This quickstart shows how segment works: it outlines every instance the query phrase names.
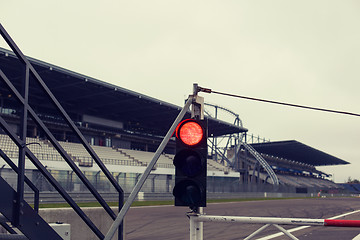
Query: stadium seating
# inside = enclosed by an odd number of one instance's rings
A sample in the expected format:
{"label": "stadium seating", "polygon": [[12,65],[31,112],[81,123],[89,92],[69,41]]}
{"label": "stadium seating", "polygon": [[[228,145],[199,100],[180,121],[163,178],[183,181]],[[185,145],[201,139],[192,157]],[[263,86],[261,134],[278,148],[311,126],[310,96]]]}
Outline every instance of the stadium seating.
{"label": "stadium seating", "polygon": [[[149,152],[127,149],[105,147],[103,146],[92,146],[95,152],[105,164],[137,166],[147,166],[152,159],[154,154],[153,152]],[[56,150],[48,140],[42,140],[35,138],[27,138],[27,146],[35,155],[40,161],[63,161],[62,157]],[[92,164],[85,164],[88,163],[92,163],[92,158],[85,148],[81,144],[69,142],[59,141],[61,147],[65,150],[72,160],[83,166],[92,166]],[[14,160],[18,159],[18,148],[14,142],[6,135],[0,133],[0,147],[8,156]],[[156,164],[156,168],[174,168],[173,163],[174,154],[161,154]],[[211,159],[208,159],[208,171],[215,171],[230,172],[231,170],[227,167]]]}
{"label": "stadium seating", "polygon": [[[312,174],[318,172],[313,166],[265,155],[264,157],[274,166],[284,173],[277,172],[277,176],[281,184],[296,187],[323,188],[338,188],[338,185],[328,180],[324,179],[307,176],[297,173],[303,171],[307,171]],[[114,165],[137,166],[147,166],[153,158],[154,153],[128,149],[104,147],[105,146],[92,146],[95,152],[105,164]],[[62,157],[56,150],[49,141],[35,138],[27,138],[27,146],[35,155],[41,161],[63,161]],[[81,144],[68,142],[59,141],[60,145],[68,154],[73,161],[78,162],[80,166],[92,166],[93,160],[91,156]],[[7,135],[0,134],[0,148],[12,159],[16,161],[18,157],[18,148]],[[160,154],[160,156],[154,168],[174,168],[173,163],[174,154]],[[212,159],[208,159],[207,164],[208,171],[217,171],[227,173],[231,172],[231,169]],[[256,170],[254,174],[264,181],[270,181],[267,174],[261,172],[258,174]],[[353,191],[360,190],[360,185],[352,187]],[[254,161],[249,158],[249,164],[253,165]]]}
{"label": "stadium seating", "polygon": [[277,176],[280,181],[280,183],[291,186],[297,187],[301,187],[302,185],[294,180],[295,179],[290,178],[286,175],[283,175],[277,174]]}
{"label": "stadium seating", "polygon": [[[125,149],[118,149],[116,150],[123,154],[130,157],[135,161],[144,166],[148,165],[152,159],[155,153],[151,152],[139,151],[135,150]],[[173,168],[172,160],[169,157],[162,154],[161,154],[157,162],[157,163],[156,167],[165,168]]]}
{"label": "stadium seating", "polygon": [[345,188],[348,191],[352,193],[354,193],[359,194],[360,192],[360,184],[352,183],[345,183],[340,185]]}
{"label": "stadium seating", "polygon": [[[137,162],[133,159],[126,155],[122,154],[115,149],[109,147],[99,146],[91,146],[100,159],[106,164],[118,165],[141,166],[141,164]],[[85,167],[87,163],[92,162],[92,158],[83,145],[77,143],[65,142],[60,142],[60,144],[69,155],[73,157],[75,161],[79,162],[79,164],[84,164]]]}
{"label": "stadium seating", "polygon": [[[59,153],[50,145],[45,141],[42,141],[36,138],[32,138],[26,137],[27,146],[31,152],[32,151],[37,158],[41,161],[43,160],[58,161],[62,161],[63,159]],[[18,158],[18,148],[14,142],[6,135],[0,134],[0,148],[13,160]]]}

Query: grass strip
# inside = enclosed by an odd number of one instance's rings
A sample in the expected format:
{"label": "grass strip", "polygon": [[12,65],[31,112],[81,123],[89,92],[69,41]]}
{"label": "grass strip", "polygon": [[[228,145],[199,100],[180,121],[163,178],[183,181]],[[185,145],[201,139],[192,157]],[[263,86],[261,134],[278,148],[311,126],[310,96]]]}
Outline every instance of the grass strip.
{"label": "grass strip", "polygon": [[[207,203],[220,203],[233,202],[254,201],[272,200],[289,199],[302,199],[300,198],[236,198],[234,199],[209,199],[208,198]],[[162,201],[134,201],[132,205],[131,204],[132,207],[145,206],[150,206],[169,205],[173,205],[175,201],[171,200],[164,200]],[[39,208],[59,208],[70,207],[70,205],[66,203],[43,203],[45,204],[40,204]],[[81,202],[77,203],[79,207],[101,207],[101,205],[97,202]],[[117,207],[119,203],[115,202],[108,202],[108,205],[112,207]]]}

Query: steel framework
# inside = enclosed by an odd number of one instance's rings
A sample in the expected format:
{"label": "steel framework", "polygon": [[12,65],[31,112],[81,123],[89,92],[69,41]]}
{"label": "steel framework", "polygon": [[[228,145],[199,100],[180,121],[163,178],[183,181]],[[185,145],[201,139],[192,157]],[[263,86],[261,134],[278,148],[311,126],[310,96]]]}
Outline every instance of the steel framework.
{"label": "steel framework", "polygon": [[[6,215],[13,225],[21,230],[23,226],[27,226],[32,223],[31,219],[27,218],[24,212],[31,211],[24,200],[24,183],[28,181],[25,176],[25,156],[29,159],[75,211],[96,235],[99,239],[103,239],[104,235],[87,216],[70,196],[35,156],[27,147],[26,139],[28,116],[29,114],[32,119],[45,134],[47,138],[67,163],[89,190],[112,219],[116,219],[116,215],[92,184],[88,180],[64,149],[62,148],[53,135],[36,113],[29,103],[29,89],[30,79],[35,81],[41,88],[43,92],[53,104],[70,128],[76,135],[85,148],[114,187],[119,193],[119,210],[123,204],[124,198],[124,193],[122,189],[115,179],[88,143],[84,137],[46,85],[38,73],[9,35],[0,23],[0,33],[9,46],[18,58],[24,70],[22,91],[20,93],[0,68],[0,79],[22,106],[22,112],[20,122],[20,133],[19,137],[1,116],[0,119],[0,126],[19,148],[19,157],[18,166],[14,166],[13,164],[9,164],[16,172],[18,176],[17,185],[17,190],[14,194],[14,198],[10,201],[14,203],[13,213]],[[37,227],[27,228],[23,233],[29,237],[36,235],[35,239],[59,239],[59,237],[54,231],[48,230],[53,234],[53,238],[46,234],[39,238],[38,233],[46,229],[51,229],[46,223]],[[123,229],[122,224],[119,229],[119,239],[122,239]],[[8,162],[9,158],[1,151],[3,159]],[[7,189],[6,183],[2,183],[2,188]],[[0,205],[4,206],[5,202],[3,200]],[[36,204],[35,210],[37,210],[38,204]]]}
{"label": "steel framework", "polygon": [[[227,136],[223,136],[224,139],[227,139],[225,144],[222,148],[219,145],[218,137],[209,137],[208,140],[210,144],[211,148],[211,154],[216,161],[220,160],[221,163],[228,165],[237,171],[241,171],[239,160],[240,162],[239,152],[243,149],[245,150],[255,158],[257,162],[253,170],[254,171],[253,176],[254,176],[256,167],[259,174],[260,166],[265,170],[272,181],[275,187],[279,185],[279,181],[275,173],[271,167],[267,162],[251,145],[247,143],[246,133],[242,133],[238,133]],[[213,104],[205,103],[205,105],[214,109],[214,115],[208,110],[204,111],[207,115],[218,119],[218,115],[219,109],[229,114],[234,117],[233,124],[240,127],[243,127],[243,124],[238,114],[226,108],[219,106]],[[231,147],[235,150],[232,158],[227,158],[226,151]],[[246,175],[249,175],[248,171],[243,173]]]}

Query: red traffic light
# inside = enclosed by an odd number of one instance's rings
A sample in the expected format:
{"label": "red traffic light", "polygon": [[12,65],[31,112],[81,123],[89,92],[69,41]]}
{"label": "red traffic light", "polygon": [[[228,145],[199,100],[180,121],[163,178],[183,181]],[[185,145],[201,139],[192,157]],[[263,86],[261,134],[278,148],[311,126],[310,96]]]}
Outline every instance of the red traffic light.
{"label": "red traffic light", "polygon": [[204,120],[186,119],[179,124],[176,129],[176,153],[174,157],[173,163],[175,166],[175,185],[173,190],[173,194],[175,197],[175,206],[188,206],[192,209],[198,207],[206,207],[206,191],[207,169],[207,144],[206,123]]}
{"label": "red traffic light", "polygon": [[186,119],[179,124],[176,129],[176,137],[182,141],[185,144],[189,146],[194,146],[198,144],[203,140],[204,136],[204,130],[199,123],[192,119]]}

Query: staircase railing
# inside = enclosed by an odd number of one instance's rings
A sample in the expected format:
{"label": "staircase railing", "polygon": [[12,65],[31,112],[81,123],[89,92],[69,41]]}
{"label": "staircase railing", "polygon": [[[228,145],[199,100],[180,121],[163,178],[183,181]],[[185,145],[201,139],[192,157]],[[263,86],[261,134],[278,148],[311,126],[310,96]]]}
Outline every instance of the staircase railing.
{"label": "staircase railing", "polygon": [[250,152],[261,165],[269,175],[272,180],[274,185],[279,185],[279,181],[275,173],[271,167],[263,157],[254,149],[251,145],[244,142],[240,143]]}
{"label": "staircase railing", "polygon": [[[106,167],[95,152],[91,147],[77,127],[51,92],[30,62],[20,50],[0,23],[0,32],[4,39],[8,44],[24,67],[25,71],[25,77],[22,95],[0,68],[0,79],[7,87],[11,93],[20,103],[23,107],[23,111],[20,126],[21,131],[20,138],[14,132],[1,116],[0,119],[0,124],[2,128],[19,148],[18,185],[16,196],[17,207],[15,209],[15,219],[18,219],[22,207],[19,203],[23,202],[24,186],[23,188],[25,157],[26,155],[30,160],[82,219],[96,235],[99,239],[103,239],[104,235],[86,215],[70,196],[35,156],[26,146],[26,137],[28,114],[37,125],[45,134],[47,138],[79,178],[89,190],[112,219],[116,219],[116,215],[99,193],[85,176],[58,142],[50,131],[28,103],[29,91],[29,83],[30,75],[39,84],[43,92],[50,100],[61,115],[74,134],[78,137],[85,148],[115,189],[119,192],[119,210],[124,202],[124,192],[114,177]],[[121,240],[124,231],[121,225],[118,232]],[[20,224],[15,221],[15,224]]]}

